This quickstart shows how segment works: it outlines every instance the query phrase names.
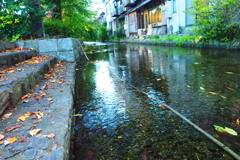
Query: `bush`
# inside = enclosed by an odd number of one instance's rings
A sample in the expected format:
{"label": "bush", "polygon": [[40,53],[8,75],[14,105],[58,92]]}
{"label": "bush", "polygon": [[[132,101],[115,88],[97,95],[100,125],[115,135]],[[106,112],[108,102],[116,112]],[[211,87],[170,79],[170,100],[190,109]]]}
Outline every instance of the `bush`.
{"label": "bush", "polygon": [[240,38],[240,27],[239,29],[240,23],[238,17],[240,5],[239,0],[227,0],[229,1],[221,0],[193,0],[193,8],[195,9],[190,10],[191,13],[197,15],[196,23],[195,32],[198,36],[202,36],[202,41],[216,40],[224,42],[231,41],[231,40]]}
{"label": "bush", "polygon": [[100,41],[104,42],[109,40],[107,29],[107,27],[103,25],[101,25],[99,32],[99,41]]}
{"label": "bush", "polygon": [[59,35],[63,35],[65,37],[69,37],[70,35],[69,29],[70,29],[67,25],[60,20],[56,19],[55,20],[49,19],[48,19],[44,21],[45,33],[49,35],[50,36]]}

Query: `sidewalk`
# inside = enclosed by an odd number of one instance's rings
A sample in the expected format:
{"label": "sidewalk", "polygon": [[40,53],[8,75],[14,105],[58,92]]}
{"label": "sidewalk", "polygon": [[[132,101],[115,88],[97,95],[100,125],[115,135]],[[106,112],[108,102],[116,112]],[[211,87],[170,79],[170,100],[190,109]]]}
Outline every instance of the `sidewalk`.
{"label": "sidewalk", "polygon": [[[25,68],[21,68],[22,66],[18,64],[14,70],[12,67],[12,73],[7,72],[3,75],[5,79],[0,82],[0,90],[4,90],[3,95],[7,95],[6,93],[10,90],[10,97],[14,103],[14,98],[19,99],[18,96],[24,93],[16,103],[6,109],[1,118],[0,127],[0,159],[19,160],[33,160],[37,159],[46,160],[52,160],[69,159],[69,153],[72,122],[71,120],[74,100],[73,100],[75,81],[75,69],[76,63],[66,63],[58,62],[57,64],[54,58],[50,58],[45,62],[37,64],[30,61],[26,62],[33,67],[24,66]],[[12,83],[17,84],[21,82],[22,90],[16,90],[13,86],[11,90]],[[33,82],[31,77],[37,78]],[[4,102],[2,98],[0,103]],[[28,83],[31,86],[27,86]]]}

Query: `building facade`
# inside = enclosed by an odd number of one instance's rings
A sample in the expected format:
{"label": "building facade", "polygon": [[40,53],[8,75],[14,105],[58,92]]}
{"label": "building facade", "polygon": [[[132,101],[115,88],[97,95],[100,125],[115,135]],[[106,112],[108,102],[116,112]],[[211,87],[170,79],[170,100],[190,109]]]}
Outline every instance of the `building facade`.
{"label": "building facade", "polygon": [[191,0],[131,0],[103,0],[103,6],[105,14],[105,19],[107,23],[107,27],[110,34],[114,35],[130,37],[132,36],[139,37],[143,36],[163,35],[169,33],[182,33],[186,27],[191,26],[195,22],[194,18],[196,18],[184,11],[188,10],[191,6]]}

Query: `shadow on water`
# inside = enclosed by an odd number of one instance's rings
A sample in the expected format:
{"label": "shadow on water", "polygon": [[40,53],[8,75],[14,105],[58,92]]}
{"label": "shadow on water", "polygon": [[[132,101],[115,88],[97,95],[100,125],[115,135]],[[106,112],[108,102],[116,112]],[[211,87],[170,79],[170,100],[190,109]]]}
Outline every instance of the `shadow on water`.
{"label": "shadow on water", "polygon": [[[239,136],[234,136],[227,133],[218,132],[214,129],[213,125],[231,128],[240,133],[240,127],[234,123],[240,116],[239,112],[240,108],[239,83],[240,69],[239,71],[240,59],[238,53],[226,51],[173,48],[154,46],[126,44],[110,44],[104,45],[88,44],[85,49],[90,60],[95,62],[86,62],[79,65],[76,83],[76,94],[75,107],[77,116],[74,118],[75,124],[74,126],[75,136],[73,140],[73,153],[76,160],[99,159],[132,159],[136,160],[157,159],[232,159],[230,155],[224,151],[177,116],[162,105],[161,101],[169,105],[217,139],[237,153],[240,153],[239,140]],[[148,93],[148,95],[144,94],[127,84],[130,84],[143,91]],[[156,96],[159,101],[151,99],[152,96]]]}

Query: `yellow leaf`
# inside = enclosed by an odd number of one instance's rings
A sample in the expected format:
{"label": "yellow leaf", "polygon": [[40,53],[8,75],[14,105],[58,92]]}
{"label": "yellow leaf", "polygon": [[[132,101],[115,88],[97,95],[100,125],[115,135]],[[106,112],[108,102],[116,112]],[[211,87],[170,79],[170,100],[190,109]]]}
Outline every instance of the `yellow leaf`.
{"label": "yellow leaf", "polygon": [[235,74],[232,72],[225,72],[228,74]]}
{"label": "yellow leaf", "polygon": [[17,141],[18,139],[15,137],[11,137],[13,138],[8,138],[7,141],[11,143],[13,143]]}
{"label": "yellow leaf", "polygon": [[220,97],[226,99],[226,97],[221,95],[220,96]]}
{"label": "yellow leaf", "polygon": [[226,127],[225,126],[225,131],[230,134],[236,136],[239,134],[234,130],[230,128]]}
{"label": "yellow leaf", "polygon": [[76,115],[72,115],[75,116],[84,116],[81,114],[74,114]]}
{"label": "yellow leaf", "polygon": [[208,92],[213,95],[218,95],[218,93],[212,92]]}
{"label": "yellow leaf", "polygon": [[41,130],[42,129],[34,129],[30,131],[29,132],[31,136],[33,136],[37,135]]}

